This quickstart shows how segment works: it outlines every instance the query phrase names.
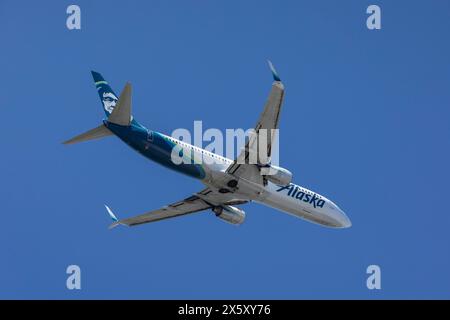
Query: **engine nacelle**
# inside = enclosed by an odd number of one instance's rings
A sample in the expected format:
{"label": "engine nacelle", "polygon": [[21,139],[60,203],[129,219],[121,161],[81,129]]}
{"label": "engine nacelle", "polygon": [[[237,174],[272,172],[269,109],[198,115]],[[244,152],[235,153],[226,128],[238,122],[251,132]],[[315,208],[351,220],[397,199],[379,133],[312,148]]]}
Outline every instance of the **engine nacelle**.
{"label": "engine nacelle", "polygon": [[231,206],[226,205],[222,206],[214,207],[212,210],[218,218],[219,218],[227,222],[232,224],[239,225],[243,223],[245,219],[245,212],[242,210],[238,208]]}
{"label": "engine nacelle", "polygon": [[286,186],[290,184],[292,180],[292,174],[289,170],[276,166],[271,166],[263,169],[268,171],[269,174],[265,175],[266,179],[271,182],[278,185],[282,186]]}

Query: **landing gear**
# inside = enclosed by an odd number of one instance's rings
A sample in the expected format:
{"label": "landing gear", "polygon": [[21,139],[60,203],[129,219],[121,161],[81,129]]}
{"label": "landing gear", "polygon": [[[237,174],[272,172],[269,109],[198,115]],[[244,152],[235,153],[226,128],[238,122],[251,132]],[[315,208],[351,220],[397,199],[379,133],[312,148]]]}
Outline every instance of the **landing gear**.
{"label": "landing gear", "polygon": [[236,187],[238,183],[238,181],[236,180],[230,180],[227,184],[228,187],[232,188],[236,188]]}
{"label": "landing gear", "polygon": [[[228,181],[227,184],[230,189],[225,188],[218,189],[219,193],[225,194],[223,193],[229,193],[235,191],[237,189],[238,181],[233,179],[233,180]],[[232,189],[233,190],[229,190],[231,189]]]}

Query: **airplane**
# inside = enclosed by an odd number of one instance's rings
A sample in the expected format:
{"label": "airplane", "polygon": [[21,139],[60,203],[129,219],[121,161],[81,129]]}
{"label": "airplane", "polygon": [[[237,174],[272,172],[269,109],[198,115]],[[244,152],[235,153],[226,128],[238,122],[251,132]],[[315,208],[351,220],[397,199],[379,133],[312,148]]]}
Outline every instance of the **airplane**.
{"label": "airplane", "polygon": [[[346,214],[333,202],[322,195],[292,183],[292,173],[287,169],[267,163],[249,163],[248,158],[251,151],[257,148],[257,139],[246,139],[245,146],[235,160],[228,159],[156,131],[148,129],[134,119],[132,115],[132,87],[128,81],[118,99],[107,82],[99,72],[91,71],[106,117],[99,126],[64,142],[67,145],[114,135],[145,157],[171,169],[199,180],[204,184],[204,189],[186,198],[159,209],[128,218],[119,219],[109,207],[105,205],[107,211],[113,222],[110,229],[120,225],[135,226],[203,211],[210,210],[219,218],[231,224],[238,225],[243,224],[246,214],[238,206],[251,202],[255,202],[284,212],[316,224],[331,228],[349,228],[352,224]],[[272,73],[273,81],[269,96],[254,130],[257,134],[267,132],[267,159],[270,159],[274,137],[273,133],[279,126],[279,118],[285,91],[284,86],[272,63],[268,61]],[[204,161],[200,163],[175,163],[171,157],[174,147],[181,147],[197,157],[221,161]]]}

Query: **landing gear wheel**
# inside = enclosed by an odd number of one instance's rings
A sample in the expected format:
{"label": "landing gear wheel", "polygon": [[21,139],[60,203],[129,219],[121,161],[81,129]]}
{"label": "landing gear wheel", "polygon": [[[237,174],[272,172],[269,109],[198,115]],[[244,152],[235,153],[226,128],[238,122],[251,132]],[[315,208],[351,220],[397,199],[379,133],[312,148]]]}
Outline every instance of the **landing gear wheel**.
{"label": "landing gear wheel", "polygon": [[231,188],[235,188],[237,186],[238,182],[237,180],[230,180],[227,184],[227,186]]}

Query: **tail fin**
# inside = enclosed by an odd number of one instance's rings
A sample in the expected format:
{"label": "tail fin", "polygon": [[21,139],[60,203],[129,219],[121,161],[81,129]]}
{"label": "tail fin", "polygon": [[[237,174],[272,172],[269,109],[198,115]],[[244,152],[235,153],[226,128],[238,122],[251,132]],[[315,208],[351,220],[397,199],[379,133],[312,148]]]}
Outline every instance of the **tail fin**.
{"label": "tail fin", "polygon": [[108,118],[112,112],[117,104],[118,100],[117,96],[111,88],[108,83],[102,76],[99,72],[91,71],[97,89],[101,102],[102,102],[104,111]]}
{"label": "tail fin", "polygon": [[124,126],[129,126],[132,120],[131,111],[131,96],[132,90],[130,82],[126,84],[118,100],[117,96],[99,72],[91,71],[93,76],[98,93],[103,105],[104,110],[109,122]]}
{"label": "tail fin", "polygon": [[103,124],[101,124],[101,125],[97,127],[79,135],[64,142],[62,143],[65,144],[73,144],[90,140],[97,139],[107,136],[113,135],[113,133]]}
{"label": "tail fin", "polygon": [[[132,122],[135,124],[139,125],[133,118],[131,115],[131,96],[132,90],[130,82],[126,84],[121,94],[119,99],[101,75],[101,74],[94,71],[91,71],[106,115],[108,118],[107,122],[112,123],[123,126],[130,126]],[[100,138],[114,134],[107,128],[107,123],[104,123],[97,127],[64,142],[64,144],[71,144]]]}

